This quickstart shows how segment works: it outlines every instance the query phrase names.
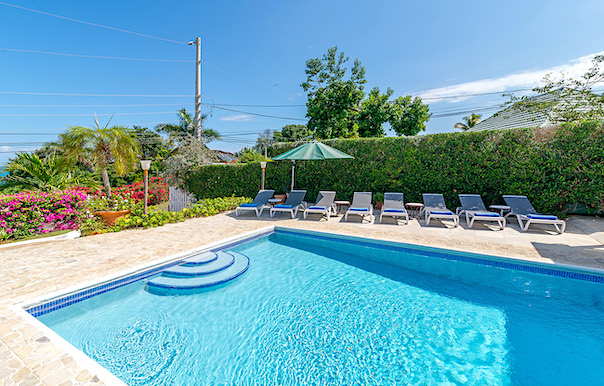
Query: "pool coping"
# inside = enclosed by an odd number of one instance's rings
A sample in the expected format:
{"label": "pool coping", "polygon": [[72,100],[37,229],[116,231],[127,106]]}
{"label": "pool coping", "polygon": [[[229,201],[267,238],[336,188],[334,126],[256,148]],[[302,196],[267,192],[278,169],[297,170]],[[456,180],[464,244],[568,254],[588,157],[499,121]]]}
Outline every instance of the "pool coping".
{"label": "pool coping", "polygon": [[[480,259],[507,264],[596,276],[603,279],[595,284],[604,284],[604,269],[580,267],[571,265],[529,261],[519,257],[514,257],[490,255],[450,248],[441,248],[405,242],[385,240],[377,238],[353,236],[331,232],[308,230],[277,225],[273,225],[247,232],[212,243],[207,244],[135,267],[112,274],[27,300],[9,305],[12,310],[45,334],[59,347],[90,369],[96,372],[100,379],[108,384],[127,385],[100,364],[63,338],[39,320],[36,316],[29,312],[32,308],[47,304],[58,299],[64,300],[64,304],[55,304],[56,308],[49,310],[50,312],[68,305],[139,280],[144,280],[143,276],[151,276],[168,267],[178,263],[194,254],[227,249],[279,232],[339,240],[362,245],[379,245],[396,250],[410,250],[429,256],[429,252],[436,253],[442,255],[471,257],[474,260]],[[98,290],[87,297],[75,298],[87,290]],[[482,264],[475,260],[474,264]],[[125,281],[119,283],[120,278]],[[503,267],[510,269],[516,268]]]}

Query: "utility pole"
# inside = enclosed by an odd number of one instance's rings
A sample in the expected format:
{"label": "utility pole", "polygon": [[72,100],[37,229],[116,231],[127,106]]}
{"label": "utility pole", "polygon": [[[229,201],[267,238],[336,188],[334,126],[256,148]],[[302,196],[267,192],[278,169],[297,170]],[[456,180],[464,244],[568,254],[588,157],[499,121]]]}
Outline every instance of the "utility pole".
{"label": "utility pole", "polygon": [[187,44],[196,46],[196,68],[195,91],[195,114],[194,118],[195,138],[200,141],[202,132],[201,127],[201,68],[202,60],[201,47],[202,43],[200,37],[197,37],[194,42],[192,41]]}

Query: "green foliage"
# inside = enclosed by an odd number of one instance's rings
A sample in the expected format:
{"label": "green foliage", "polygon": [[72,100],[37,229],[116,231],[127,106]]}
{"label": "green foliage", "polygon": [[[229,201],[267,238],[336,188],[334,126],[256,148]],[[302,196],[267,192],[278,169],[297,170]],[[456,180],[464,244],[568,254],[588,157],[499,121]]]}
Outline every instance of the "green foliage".
{"label": "green foliage", "polygon": [[285,126],[279,131],[275,131],[273,134],[274,141],[279,142],[294,142],[312,135],[312,133],[305,125],[299,124],[290,124]]}
{"label": "green foliage", "polygon": [[[579,203],[588,207],[604,210],[604,125],[593,122],[583,122],[550,129],[524,129],[500,131],[439,134],[408,138],[393,137],[348,139],[324,141],[329,145],[354,156],[353,160],[300,161],[296,162],[296,187],[308,189],[308,200],[314,200],[319,190],[336,190],[338,199],[351,199],[354,191],[403,192],[407,202],[422,200],[421,193],[443,193],[450,208],[458,205],[458,193],[480,193],[487,204],[502,204],[502,194],[525,194],[530,198],[537,210],[561,214],[569,203]],[[261,169],[257,164],[241,165],[215,165],[202,167],[190,172],[185,184],[199,199],[235,195],[253,197],[260,188]],[[291,179],[291,162],[272,162],[267,165],[266,186],[280,192],[288,190]],[[290,149],[290,145],[271,149],[270,155],[279,154]]]}
{"label": "green foliage", "polygon": [[391,115],[391,106],[388,102],[388,99],[393,95],[393,90],[389,88],[385,94],[381,94],[379,89],[377,87],[371,90],[367,98],[361,104],[361,109],[358,115],[358,132],[360,137],[381,137],[385,135],[383,124],[389,120]]}
{"label": "green foliage", "polygon": [[389,122],[395,133],[399,136],[413,136],[426,129],[426,124],[432,114],[429,111],[429,106],[423,103],[420,97],[413,98],[410,96],[403,97],[400,97],[394,100],[391,105],[391,112]]}
{"label": "green foliage", "polygon": [[544,85],[533,88],[533,91],[541,95],[536,97],[529,95],[517,97],[510,93],[510,100],[505,104],[510,105],[509,109],[532,114],[546,116],[551,124],[575,122],[586,120],[596,120],[604,118],[604,95],[594,93],[591,89],[604,81],[604,71],[600,67],[604,60],[604,55],[596,55],[592,61],[592,66],[580,79],[566,78],[564,74],[560,74],[557,78],[552,74],[546,75],[543,80]]}
{"label": "green foliage", "polygon": [[481,118],[481,114],[474,114],[474,113],[469,116],[463,117],[464,122],[459,122],[454,125],[454,127],[462,130],[463,131],[467,131],[478,124]]}
{"label": "green foliage", "polygon": [[115,225],[109,229],[113,232],[129,228],[144,227],[144,228],[161,226],[169,223],[173,223],[183,221],[189,218],[212,216],[226,210],[231,210],[244,203],[252,201],[248,198],[242,197],[227,197],[221,198],[205,199],[190,207],[185,208],[178,212],[156,211],[144,215],[141,207],[137,206],[130,214],[116,220]]}
{"label": "green foliage", "polygon": [[[170,137],[179,142],[195,134],[194,120],[191,114],[187,112],[185,108],[181,108],[177,114],[179,120],[179,124],[160,124],[156,126],[156,131],[166,133],[170,135]],[[204,122],[207,117],[207,114],[201,114],[201,128],[202,126],[201,140],[206,143],[213,140],[217,140],[221,138],[220,134],[216,130],[204,127]]]}
{"label": "green foliage", "polygon": [[266,160],[265,159],[264,155],[257,152],[251,149],[245,148],[239,153],[238,159],[240,163],[251,163],[258,162]]}
{"label": "green foliage", "polygon": [[35,154],[25,153],[18,153],[15,158],[11,159],[6,165],[4,170],[10,173],[3,178],[2,190],[13,188],[20,190],[31,190],[47,192],[67,189],[73,187],[83,186],[96,187],[98,184],[91,175],[82,172],[74,168],[72,164],[68,162],[62,157],[52,154],[42,158]]}
{"label": "green foliage", "polygon": [[332,48],[321,58],[310,59],[306,63],[306,71],[307,80],[301,85],[308,94],[307,108],[308,128],[318,139],[348,138],[353,137],[375,137],[384,136],[383,124],[388,121],[397,135],[413,136],[425,129],[425,124],[431,116],[428,105],[422,103],[421,98],[402,97],[389,101],[394,91],[388,87],[386,93],[381,94],[379,88],[372,89],[367,98],[364,100],[365,69],[356,58],[350,72],[350,78],[345,80],[347,69],[344,65],[349,59],[343,52],[337,53],[337,46]]}

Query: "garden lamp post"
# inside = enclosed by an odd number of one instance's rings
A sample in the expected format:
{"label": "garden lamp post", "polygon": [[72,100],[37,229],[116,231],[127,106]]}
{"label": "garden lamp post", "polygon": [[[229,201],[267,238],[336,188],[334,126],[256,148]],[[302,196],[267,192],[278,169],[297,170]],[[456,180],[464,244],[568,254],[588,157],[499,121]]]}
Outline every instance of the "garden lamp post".
{"label": "garden lamp post", "polygon": [[147,215],[148,195],[148,172],[150,168],[151,162],[150,160],[142,160],[140,161],[141,165],[142,170],[143,168],[144,184],[144,214]]}
{"label": "garden lamp post", "polygon": [[261,161],[260,164],[262,170],[261,183],[261,190],[264,190],[265,184],[265,171],[267,163],[266,161]]}

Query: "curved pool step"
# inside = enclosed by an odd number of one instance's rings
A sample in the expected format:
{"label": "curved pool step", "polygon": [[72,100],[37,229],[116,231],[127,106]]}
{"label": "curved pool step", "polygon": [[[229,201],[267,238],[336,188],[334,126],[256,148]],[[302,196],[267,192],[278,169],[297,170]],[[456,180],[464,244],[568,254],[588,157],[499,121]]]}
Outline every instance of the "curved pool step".
{"label": "curved pool step", "polygon": [[161,276],[150,279],[147,283],[146,290],[152,294],[161,295],[182,295],[198,293],[210,287],[226,283],[236,278],[246,272],[249,266],[249,258],[241,253],[229,251],[231,252],[221,252],[226,254],[230,254],[234,259],[233,263],[229,266],[219,271],[200,276],[184,277],[175,277]]}
{"label": "curved pool step", "polygon": [[163,276],[170,277],[190,277],[206,275],[223,270],[233,264],[235,259],[233,255],[225,252],[217,252],[214,260],[204,264],[196,265],[190,265],[183,264],[169,268],[163,272]]}
{"label": "curved pool step", "polygon": [[205,252],[200,254],[187,259],[186,259],[182,265],[187,266],[193,266],[202,265],[213,261],[217,259],[218,257],[217,253],[211,252]]}

